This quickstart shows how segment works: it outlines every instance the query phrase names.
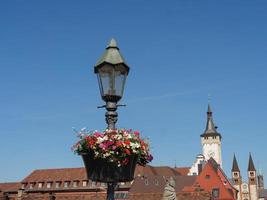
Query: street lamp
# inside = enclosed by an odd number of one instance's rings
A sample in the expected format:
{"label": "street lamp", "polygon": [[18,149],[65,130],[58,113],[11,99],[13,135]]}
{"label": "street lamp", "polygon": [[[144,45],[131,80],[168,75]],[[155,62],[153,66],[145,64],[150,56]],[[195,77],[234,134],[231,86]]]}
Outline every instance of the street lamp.
{"label": "street lamp", "polygon": [[106,122],[108,125],[108,129],[114,130],[118,115],[116,111],[118,106],[122,106],[116,103],[122,98],[125,84],[126,78],[129,72],[129,68],[124,59],[120,53],[119,49],[115,40],[116,39],[111,39],[111,40],[106,50],[94,67],[94,71],[97,75],[99,87],[102,98],[106,103],[106,105],[100,107],[105,107],[107,111],[105,115],[106,117]]}
{"label": "street lamp", "polygon": [[[118,101],[122,98],[127,75],[129,72],[129,68],[121,54],[117,45],[115,39],[111,39],[104,53],[98,61],[94,67],[94,71],[97,75],[100,92],[102,98],[107,104],[99,107],[105,107],[107,111],[105,114],[106,120],[107,126],[108,124],[108,129],[115,130],[115,125],[117,121],[118,115],[116,111],[118,106],[124,106],[122,105],[117,105]],[[107,196],[107,200],[114,200],[114,194],[115,188],[117,184],[116,182],[108,182]]]}

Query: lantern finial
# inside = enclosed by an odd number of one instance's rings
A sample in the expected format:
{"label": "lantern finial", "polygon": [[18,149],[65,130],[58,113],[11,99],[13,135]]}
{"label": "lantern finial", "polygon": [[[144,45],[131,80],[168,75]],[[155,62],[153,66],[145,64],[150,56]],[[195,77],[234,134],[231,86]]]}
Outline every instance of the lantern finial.
{"label": "lantern finial", "polygon": [[112,38],[109,43],[107,47],[107,49],[110,48],[115,48],[119,49],[117,45],[117,43],[115,39],[113,38]]}

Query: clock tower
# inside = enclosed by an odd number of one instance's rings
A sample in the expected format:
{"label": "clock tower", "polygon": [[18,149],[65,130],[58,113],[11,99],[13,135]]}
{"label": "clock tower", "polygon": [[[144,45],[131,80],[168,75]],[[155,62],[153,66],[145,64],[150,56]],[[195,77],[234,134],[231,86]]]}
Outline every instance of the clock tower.
{"label": "clock tower", "polygon": [[205,158],[205,160],[209,160],[212,157],[220,166],[222,169],[222,165],[221,146],[221,134],[217,132],[217,127],[214,125],[212,113],[210,105],[208,105],[207,117],[207,121],[206,128],[204,132],[201,136],[201,141],[203,150],[203,154]]}

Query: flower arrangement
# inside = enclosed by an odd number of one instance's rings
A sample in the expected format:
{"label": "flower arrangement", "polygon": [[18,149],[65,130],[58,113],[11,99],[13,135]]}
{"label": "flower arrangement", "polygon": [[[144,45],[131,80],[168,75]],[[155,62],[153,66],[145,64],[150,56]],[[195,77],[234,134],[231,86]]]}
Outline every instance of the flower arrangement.
{"label": "flower arrangement", "polygon": [[137,155],[137,164],[144,166],[145,165],[150,162],[153,158],[150,152],[148,141],[141,138],[139,132],[137,131],[122,129],[111,130],[107,129],[103,133],[96,131],[89,131],[85,129],[80,130],[82,131],[77,131],[77,136],[81,139],[71,148],[75,153],[80,154],[90,152],[90,151],[94,153],[94,159],[98,158],[107,160],[109,162],[116,163],[118,167],[125,165],[129,162],[129,156],[133,155]]}

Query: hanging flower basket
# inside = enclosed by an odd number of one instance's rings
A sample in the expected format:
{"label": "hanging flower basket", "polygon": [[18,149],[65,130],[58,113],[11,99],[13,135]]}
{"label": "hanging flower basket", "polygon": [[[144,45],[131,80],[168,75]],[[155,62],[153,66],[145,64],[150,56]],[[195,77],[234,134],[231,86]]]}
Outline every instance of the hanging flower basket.
{"label": "hanging flower basket", "polygon": [[88,178],[89,179],[93,181],[102,182],[125,182],[132,181],[134,177],[134,174],[137,161],[137,155],[132,155],[128,157],[128,163],[119,167],[118,167],[116,163],[108,162],[107,160],[100,158],[94,158],[94,153],[92,152],[88,152],[90,153],[81,153],[82,158],[85,166]]}
{"label": "hanging flower basket", "polygon": [[103,182],[127,182],[133,180],[136,164],[145,165],[153,159],[152,155],[150,153],[148,142],[140,138],[140,135],[138,131],[126,130],[127,129],[106,130],[102,133],[96,131],[92,132],[89,132],[85,129],[83,129],[77,133],[80,139],[73,147],[73,151],[78,154],[82,156],[85,166],[88,178],[94,181]]}

